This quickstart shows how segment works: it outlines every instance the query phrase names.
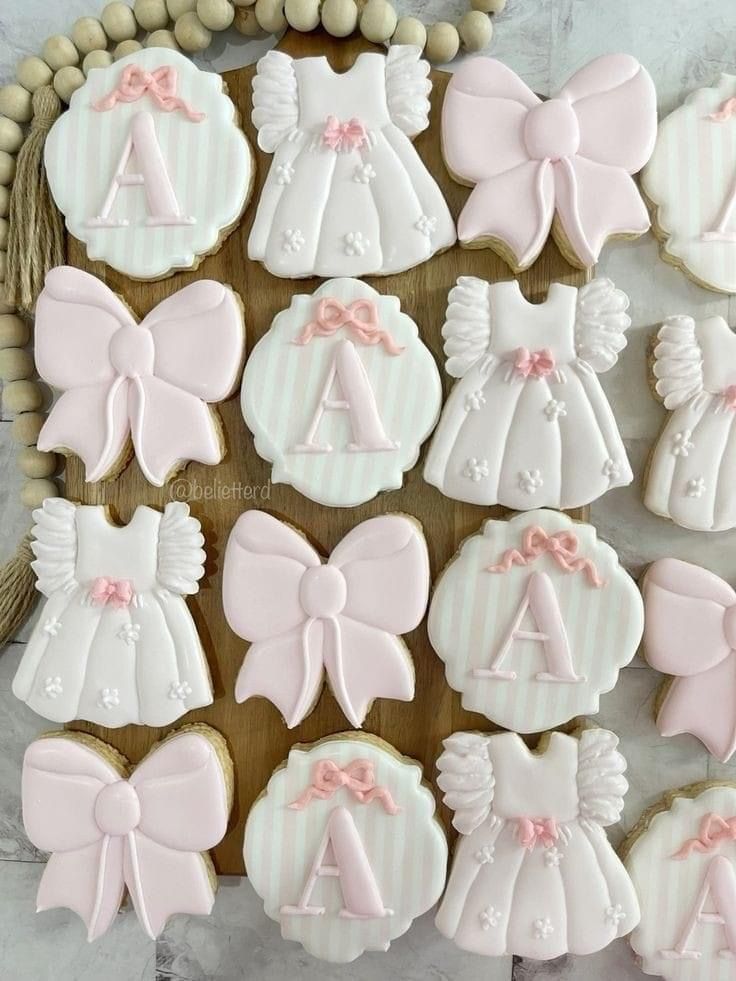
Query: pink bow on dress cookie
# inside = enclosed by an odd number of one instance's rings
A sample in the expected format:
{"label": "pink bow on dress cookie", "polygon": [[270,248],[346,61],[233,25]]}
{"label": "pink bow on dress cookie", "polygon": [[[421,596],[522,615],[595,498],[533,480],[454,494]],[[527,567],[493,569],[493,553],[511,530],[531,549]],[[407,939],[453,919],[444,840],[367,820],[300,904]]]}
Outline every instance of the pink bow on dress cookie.
{"label": "pink bow on dress cookie", "polygon": [[358,119],[354,118],[342,123],[335,115],[328,115],[322,135],[323,143],[337,152],[358,149],[369,141],[364,124]]}
{"label": "pink bow on dress cookie", "polygon": [[467,62],[452,76],[443,105],[442,136],[444,157],[451,172],[463,181],[476,185],[458,220],[458,234],[463,243],[481,238],[496,239],[511,249],[518,269],[530,267],[542,249],[557,213],[563,235],[582,265],[593,266],[607,237],[617,234],[641,234],[650,227],[648,212],[631,176],[643,167],[653,151],[656,135],[656,97],[651,77],[634,58],[626,55],[608,55],[595,59],[575,74],[555,97],[543,103],[510,68],[493,59],[478,57]]}
{"label": "pink bow on dress cookie", "polygon": [[559,839],[559,832],[555,819],[549,818],[536,818],[520,817],[517,822],[517,827],[519,842],[525,848],[532,851],[539,842],[545,849],[550,847]]}
{"label": "pink bow on dress cookie", "polygon": [[377,516],[358,525],[338,544],[325,564],[301,534],[262,511],[249,510],[238,519],[228,542],[224,563],[223,602],[226,617],[234,632],[252,643],[236,681],[235,695],[238,703],[258,694],[275,703],[290,728],[297,726],[312,709],[327,673],[333,694],[352,725],[360,728],[372,701],[379,696],[410,701],[414,694],[414,676],[406,649],[397,636],[415,628],[423,617],[428,599],[429,568],[426,544],[414,522],[400,515]]}
{"label": "pink bow on dress cookie", "polygon": [[128,309],[107,286],[93,276],[71,267],[58,267],[50,271],[36,307],[35,350],[37,368],[42,378],[63,393],[52,409],[38,439],[39,450],[70,449],[85,462],[87,482],[99,481],[124,458],[131,438],[141,470],[150,482],[160,487],[177,464],[191,460],[213,465],[220,462],[224,452],[218,427],[208,404],[226,399],[236,384],[241,366],[244,342],[241,310],[231,290],[214,281],[198,280],[163,301],[138,325]]}
{"label": "pink bow on dress cookie", "polygon": [[204,915],[211,913],[214,894],[207,865],[201,854],[218,844],[226,832],[229,810],[227,787],[220,761],[209,739],[191,730],[171,737],[152,752],[126,781],[99,751],[68,737],[44,737],[31,744],[24,757],[22,780],[23,821],[29,838],[36,847],[51,853],[36,896],[38,911],[66,906],[84,919],[90,942],[105,933],[115,918],[127,886],[141,926],[152,939],[159,935],[169,916],[179,912]]}
{"label": "pink bow on dress cookie", "polygon": [[131,583],[127,580],[116,580],[103,577],[99,577],[93,581],[90,591],[90,601],[96,605],[104,605],[109,604],[117,609],[128,608],[133,598],[133,589]]}

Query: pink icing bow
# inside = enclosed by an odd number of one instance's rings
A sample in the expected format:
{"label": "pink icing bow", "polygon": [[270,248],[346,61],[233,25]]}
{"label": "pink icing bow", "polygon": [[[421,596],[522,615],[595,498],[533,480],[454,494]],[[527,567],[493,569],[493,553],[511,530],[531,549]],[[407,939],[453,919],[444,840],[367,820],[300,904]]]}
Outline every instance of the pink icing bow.
{"label": "pink icing bow", "polygon": [[726,408],[732,410],[736,410],[736,385],[729,385],[723,392],[723,398]]}
{"label": "pink icing bow", "polygon": [[172,913],[183,912],[208,915],[215,899],[202,853],[217,845],[226,832],[229,810],[226,783],[216,752],[208,739],[196,732],[183,732],[163,742],[139,765],[127,781],[102,755],[82,743],[63,737],[44,737],[31,744],[24,757],[22,780],[23,818],[27,835],[36,847],[52,853],[42,877],[37,896],[38,911],[64,906],[78,913],[87,927],[90,942],[105,933],[116,917],[126,885],[142,928],[155,939]]}
{"label": "pink icing bow", "polygon": [[323,144],[336,151],[348,151],[360,148],[364,144],[368,142],[367,132],[362,122],[355,117],[346,122],[341,122],[335,115],[328,115],[322,135]]}
{"label": "pink icing bow", "polygon": [[559,833],[555,819],[549,818],[539,818],[519,817],[517,823],[517,829],[519,841],[522,846],[532,851],[538,842],[544,847],[549,848],[559,839]]}
{"label": "pink icing bow", "polygon": [[379,696],[411,701],[414,694],[414,676],[404,647],[397,636],[415,628],[423,617],[428,599],[429,567],[426,543],[412,521],[400,515],[379,516],[360,523],[341,540],[325,564],[301,534],[264,512],[250,509],[238,519],[227,544],[223,578],[223,600],[225,615],[234,632],[252,643],[236,681],[235,697],[238,703],[258,694],[271,700],[281,712],[291,729],[311,711],[319,695],[326,673],[336,700],[353,726],[360,727],[373,700]]}
{"label": "pink icing bow", "polygon": [[641,234],[650,227],[648,212],[631,176],[643,167],[653,151],[656,135],[656,96],[651,78],[635,59],[626,55],[607,55],[594,60],[574,75],[555,97],[543,102],[508,68],[499,61],[482,57],[469,60],[452,76],[443,105],[442,131],[443,152],[450,171],[475,186],[460,216],[457,229],[462,242],[488,237],[499,240],[510,247],[520,270],[534,262],[548,237],[556,211],[565,240],[584,266],[593,266],[607,237],[618,233]]}
{"label": "pink icing bow", "polygon": [[127,580],[116,580],[98,576],[93,582],[90,591],[90,600],[97,605],[105,605],[109,603],[116,609],[127,608],[133,599],[133,591],[131,583]]}
{"label": "pink icing bow", "polygon": [[371,346],[381,343],[389,354],[398,355],[405,349],[395,343],[389,332],[380,328],[376,303],[367,299],[358,299],[346,306],[339,299],[326,297],[318,301],[316,319],[308,323],[295,343],[301,345],[307,345],[314,336],[328,337],[344,327],[348,329],[353,337],[362,344]]}
{"label": "pink icing bow", "polygon": [[717,111],[710,114],[708,118],[714,121],[722,122],[729,120],[732,116],[736,115],[736,97],[731,97],[723,102]]}
{"label": "pink icing bow", "polygon": [[147,94],[158,107],[167,112],[182,110],[193,122],[200,122],[205,118],[205,114],[194,110],[187,102],[176,95],[178,78],[176,69],[170,66],[165,66],[149,71],[133,64],[124,67],[118,86],[105,96],[93,104],[93,108],[98,111],[109,111],[119,102],[131,103],[137,101]]}
{"label": "pink icing bow", "polygon": [[596,567],[592,560],[578,556],[579,541],[576,535],[569,531],[561,531],[550,535],[540,526],[530,526],[524,530],[521,551],[514,548],[506,550],[499,563],[486,567],[489,572],[504,573],[516,564],[527,566],[545,554],[550,556],[563,571],[570,573],[584,571],[593,587],[601,588],[605,582],[599,577]]}
{"label": "pink icing bow", "polygon": [[98,481],[125,457],[130,437],[143,475],[159,487],[175,467],[188,459],[215,465],[224,456],[220,434],[208,404],[226,398],[237,382],[244,345],[241,311],[231,291],[218,283],[201,279],[164,300],[138,325],[128,309],[99,279],[69,266],[51,269],[36,307],[35,350],[37,368],[42,378],[63,393],[52,409],[38,439],[38,449],[68,448],[84,460],[87,482]]}
{"label": "pink icing bow", "polygon": [[701,822],[699,836],[688,840],[684,844],[672,857],[679,860],[685,859],[694,851],[701,853],[708,853],[716,849],[722,841],[736,841],[736,816],[726,819],[712,813],[704,816]]}
{"label": "pink icing bow", "polygon": [[527,348],[521,347],[516,350],[514,366],[515,371],[522,377],[544,378],[553,372],[555,368],[555,360],[550,349],[546,348],[531,353]]}
{"label": "pink icing bow", "polygon": [[288,806],[299,811],[306,808],[313,799],[328,800],[342,787],[346,788],[360,804],[367,804],[378,798],[387,813],[395,816],[400,810],[396,805],[388,788],[376,785],[373,762],[362,758],[351,761],[343,769],[331,760],[321,760],[316,763],[313,774],[313,784]]}

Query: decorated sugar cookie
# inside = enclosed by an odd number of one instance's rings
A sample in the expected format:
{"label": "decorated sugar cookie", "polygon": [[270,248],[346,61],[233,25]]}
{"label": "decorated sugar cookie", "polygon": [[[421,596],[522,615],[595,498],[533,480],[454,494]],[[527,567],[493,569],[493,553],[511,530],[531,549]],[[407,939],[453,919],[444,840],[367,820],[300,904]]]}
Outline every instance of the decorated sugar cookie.
{"label": "decorated sugar cookie", "polygon": [[594,528],[553,511],[537,511],[519,515],[508,521],[488,520],[480,533],[468,538],[437,582],[431,602],[428,629],[431,644],[445,663],[448,684],[461,693],[464,708],[482,713],[497,725],[520,732],[538,732],[567,722],[575,716],[595,714],[599,708],[599,695],[614,688],[620,669],[634,657],[643,632],[643,605],[636,584],[620,566],[614,550],[598,539]]}
{"label": "decorated sugar cookie", "polygon": [[629,485],[633,476],[613,413],[596,375],[612,367],[626,344],[625,332],[630,325],[627,296],[602,277],[579,289],[558,283],[551,285],[545,302],[533,305],[522,295],[517,280],[490,284],[474,277],[461,277],[450,293],[444,333],[447,373],[458,380],[448,397],[426,459],[424,478],[451,498],[481,505],[502,505],[517,510],[551,507],[569,509],[584,506],[614,487]]}
{"label": "decorated sugar cookie", "polygon": [[625,862],[641,903],[641,920],[631,937],[631,943],[645,973],[659,976],[668,981],[728,981],[733,975],[736,952],[736,784],[711,785],[702,784],[671,792],[663,803],[645,815],[626,843],[627,853]]}
{"label": "decorated sugar cookie", "polygon": [[223,736],[202,723],[177,730],[156,746],[135,769],[112,747],[85,733],[52,733],[31,743],[24,756],[22,776],[23,823],[32,845],[51,853],[37,892],[37,912],[65,906],[80,916],[87,929],[89,942],[99,939],[112,926],[127,891],[142,929],[154,940],[161,933],[169,917],[177,913],[210,915],[218,880],[207,850],[215,847],[225,835],[233,796],[233,766]]}
{"label": "decorated sugar cookie", "polygon": [[660,240],[663,258],[684,270],[687,275],[702,286],[727,293],[736,293],[736,75],[722,74],[714,86],[699,89],[689,95],[685,102],[660,123],[654,152],[642,175],[642,187],[653,208],[655,232]]}
{"label": "decorated sugar cookie", "polygon": [[553,731],[536,752],[531,752],[517,733],[490,735],[458,732],[444,741],[445,750],[438,760],[438,783],[446,805],[454,811],[453,824],[460,833],[446,890],[436,918],[437,929],[463,949],[488,956],[515,955],[546,961],[567,954],[591,954],[631,931],[639,920],[639,906],[631,880],[607,839],[604,828],[618,821],[628,784],[623,775],[627,765],[617,748],[618,738],[608,730],[590,729],[575,737]]}
{"label": "decorated sugar cookie", "polygon": [[225,399],[236,388],[243,362],[245,334],[241,301],[230,288],[210,280],[199,280],[166,298],[138,324],[128,307],[101,281],[81,270],[66,266],[50,270],[36,307],[35,356],[39,376],[63,393],[51,410],[38,438],[38,449],[77,454],[85,464],[88,483],[115,477],[133,453],[147,481],[160,487],[190,460],[217,465],[226,454],[220,421],[211,405]]}
{"label": "decorated sugar cookie", "polygon": [[353,528],[334,549],[325,563],[303,535],[263,511],[248,510],[238,519],[231,533],[225,555],[223,583],[223,610],[233,631],[252,643],[236,681],[235,696],[238,703],[256,695],[267,698],[280,710],[289,729],[297,725],[313,710],[326,678],[339,706],[353,726],[360,727],[375,698],[391,698],[409,702],[414,696],[414,672],[409,652],[399,636],[416,628],[425,614],[429,587],[429,558],[420,525],[412,519],[398,514],[370,518]]}
{"label": "decorated sugar cookie", "polygon": [[325,282],[312,296],[294,295],[289,308],[278,315],[248,359],[242,387],[242,405],[245,421],[254,434],[259,455],[273,462],[272,481],[291,484],[308,497],[325,505],[346,507],[366,502],[381,490],[400,488],[404,472],[415,464],[421,445],[436,423],[442,401],[441,381],[432,355],[420,339],[417,326],[400,308],[398,297],[382,295],[358,280],[346,279]]}
{"label": "decorated sugar cookie", "polygon": [[74,93],[69,108],[51,128],[45,146],[45,165],[51,191],[72,235],[86,244],[90,259],[101,259],[124,274],[137,279],[156,279],[180,269],[194,268],[204,256],[215,251],[238,222],[250,196],[254,170],[250,146],[238,125],[235,107],[225,93],[221,76],[199,70],[187,56],[168,49],[146,48],[119,60],[109,67],[91,69],[85,84]]}
{"label": "decorated sugar cookie", "polygon": [[736,526],[736,363],[736,337],[723,318],[716,316],[697,322],[687,315],[667,318],[659,331],[653,370],[656,378],[656,391],[670,413],[649,462],[644,500],[648,509],[684,527],[698,531],[724,531]]}
{"label": "decorated sugar cookie", "polygon": [[387,275],[414,267],[455,242],[455,225],[439,188],[409,141],[429,126],[429,66],[418,47],[393,45],[386,54],[361,52],[348,72],[335,73],[325,57],[294,59],[282,52],[270,51],[259,61],[253,84],[253,122],[258,131],[259,148],[274,155],[248,243],[248,257],[262,261],[271,273],[282,277]]}
{"label": "decorated sugar cookie", "polygon": [[384,951],[437,901],[445,884],[447,848],[444,832],[435,816],[435,800],[429,788],[423,785],[421,765],[402,756],[381,739],[344,733],[308,746],[294,746],[285,764],[277,769],[246,819],[244,856],[248,879],[264,903],[267,915],[280,923],[283,938],[301,943],[314,957],[337,963],[350,962],[368,950]]}
{"label": "decorated sugar cookie", "polygon": [[569,80],[559,93],[543,103],[513,71],[495,59],[480,57],[466,61],[452,77],[447,89],[442,112],[442,148],[447,167],[455,179],[475,187],[458,219],[458,235],[462,245],[492,248],[517,272],[529,267],[539,255],[551,231],[568,262],[585,269],[594,265],[609,237],[637,237],[650,227],[647,209],[632,178],[650,158],[656,138],[656,93],[649,74],[631,55],[613,54],[594,59]]}
{"label": "decorated sugar cookie", "polygon": [[166,726],[189,711],[212,702],[213,694],[206,658],[185,597],[198,592],[198,580],[203,576],[205,555],[200,525],[183,502],[168,503],[162,512],[140,505],[126,526],[112,525],[103,506],[77,506],[61,498],[50,498],[34,513],[33,548],[37,587],[46,600],[13,682],[13,693],[43,717],[62,724],[79,718],[111,729],[130,724]]}

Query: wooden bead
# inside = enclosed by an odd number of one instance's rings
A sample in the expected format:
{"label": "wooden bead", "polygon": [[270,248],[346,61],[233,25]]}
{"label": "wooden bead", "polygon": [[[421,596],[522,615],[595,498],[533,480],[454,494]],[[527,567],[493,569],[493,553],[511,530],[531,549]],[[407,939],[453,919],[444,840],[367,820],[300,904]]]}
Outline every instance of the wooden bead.
{"label": "wooden bead", "polygon": [[81,17],[74,23],[71,34],[71,38],[78,50],[83,56],[93,51],[106,49],[108,40],[103,25],[96,17]]}
{"label": "wooden bead", "polygon": [[179,46],[173,32],[169,30],[158,30],[151,33],[145,41],[145,46],[148,48],[159,47],[179,51]]}
{"label": "wooden bead", "polygon": [[7,117],[0,116],[0,150],[10,153],[16,153],[20,148],[24,139],[23,131],[17,122]]}
{"label": "wooden bead", "polygon": [[8,217],[10,202],[10,192],[8,187],[0,185],[0,216],[4,219]]}
{"label": "wooden bead", "polygon": [[101,21],[105,31],[110,40],[117,43],[135,38],[138,29],[135,17],[131,8],[121,0],[115,0],[115,2],[109,3],[104,7],[101,16]]}
{"label": "wooden bead", "polygon": [[232,23],[234,19],[234,9],[230,0],[198,0],[196,11],[197,15],[204,26],[209,30],[217,32],[226,30]]}
{"label": "wooden bead", "polygon": [[0,249],[7,250],[8,241],[9,223],[5,217],[0,216]]}
{"label": "wooden bead", "polygon": [[363,9],[360,21],[360,31],[366,39],[375,43],[382,43],[388,40],[393,34],[397,25],[397,15],[391,3],[386,0],[369,0]]}
{"label": "wooden bead", "polygon": [[321,10],[321,19],[324,29],[332,36],[340,38],[348,36],[354,32],[357,26],[358,18],[358,7],[354,0],[324,0]]}
{"label": "wooden bead", "polygon": [[23,506],[29,509],[33,510],[40,507],[45,499],[59,496],[59,491],[57,485],[50,479],[28,480],[21,490],[20,498]]}
{"label": "wooden bead", "polygon": [[74,92],[83,85],[85,81],[85,77],[83,72],[80,68],[72,66],[67,66],[57,71],[54,77],[54,89],[61,100],[68,105]]}
{"label": "wooden bead", "polygon": [[43,392],[40,387],[35,381],[27,380],[19,380],[8,383],[3,389],[3,404],[5,409],[12,413],[29,412],[35,412],[42,407],[44,400]]}
{"label": "wooden bead", "polygon": [[58,465],[58,459],[55,453],[40,451],[34,446],[27,446],[18,453],[18,467],[24,476],[37,479],[50,477],[56,472]]}
{"label": "wooden bead", "polygon": [[19,347],[23,347],[29,342],[30,336],[30,329],[28,325],[20,316],[12,314],[0,315],[0,349]]}
{"label": "wooden bead", "polygon": [[196,11],[197,0],[167,0],[167,8],[171,19],[175,21],[186,12]]}
{"label": "wooden bead", "polygon": [[35,412],[27,412],[19,415],[13,420],[11,431],[13,439],[22,446],[28,446],[35,445],[46,418],[43,413]]}
{"label": "wooden bead", "polygon": [[474,10],[489,14],[497,14],[503,11],[506,5],[506,0],[471,0],[471,5]]}
{"label": "wooden bead", "polygon": [[147,32],[153,32],[167,27],[169,22],[169,14],[165,0],[135,0],[133,8],[134,15],[140,27]]}
{"label": "wooden bead", "polygon": [[113,57],[111,52],[98,50],[91,52],[85,56],[82,67],[84,73],[86,77],[92,69],[109,67],[113,62]]}
{"label": "wooden bead", "polygon": [[32,354],[22,348],[5,348],[0,351],[0,378],[5,382],[13,382],[18,380],[31,378],[35,372]]}
{"label": "wooden bead", "polygon": [[436,64],[442,64],[452,61],[457,54],[459,49],[460,40],[458,32],[454,25],[447,22],[438,22],[428,27],[425,55],[430,61]]}
{"label": "wooden bead", "polygon": [[53,77],[53,70],[40,57],[32,56],[21,59],[16,70],[16,77],[18,82],[28,91],[32,93],[44,85],[50,84]]}
{"label": "wooden bead", "polygon": [[32,117],[32,98],[31,93],[17,83],[11,83],[0,88],[0,113],[18,123],[28,123]]}
{"label": "wooden bead", "polygon": [[319,0],[285,0],[284,14],[289,25],[300,32],[308,32],[314,30],[320,22]]}
{"label": "wooden bead", "polygon": [[255,5],[256,0],[232,0],[233,4],[236,8],[245,8],[250,7]]}
{"label": "wooden bead", "polygon": [[457,27],[462,45],[468,52],[477,52],[485,48],[490,42],[493,29],[490,18],[480,11],[472,10],[467,12],[461,17]]}
{"label": "wooden bead", "polygon": [[4,251],[0,251],[0,284],[5,282],[7,266],[7,253]]}
{"label": "wooden bead", "polygon": [[118,43],[113,51],[113,57],[115,61],[119,60],[142,49],[142,44],[136,40],[132,39]]}
{"label": "wooden bead", "polygon": [[175,24],[174,31],[175,37],[182,50],[186,52],[195,53],[206,50],[211,42],[211,32],[203,25],[194,11],[189,11],[178,18]]}
{"label": "wooden bead", "polygon": [[79,62],[79,54],[76,47],[70,38],[63,35],[55,35],[47,39],[43,46],[42,55],[45,62],[55,71],[67,66],[76,66]]}
{"label": "wooden bead", "polygon": [[241,34],[247,37],[254,37],[261,33],[261,28],[256,17],[254,6],[247,7],[236,7],[235,11],[234,24],[235,29]]}
{"label": "wooden bead", "polygon": [[391,39],[391,44],[401,44],[414,45],[423,49],[426,43],[427,33],[425,26],[421,21],[413,17],[403,17],[398,21],[396,29]]}
{"label": "wooden bead", "polygon": [[16,165],[15,157],[4,151],[0,151],[0,185],[7,187],[12,184],[15,175]]}
{"label": "wooden bead", "polygon": [[257,19],[263,30],[269,33],[278,33],[286,29],[287,23],[284,12],[284,0],[256,0],[255,11]]}

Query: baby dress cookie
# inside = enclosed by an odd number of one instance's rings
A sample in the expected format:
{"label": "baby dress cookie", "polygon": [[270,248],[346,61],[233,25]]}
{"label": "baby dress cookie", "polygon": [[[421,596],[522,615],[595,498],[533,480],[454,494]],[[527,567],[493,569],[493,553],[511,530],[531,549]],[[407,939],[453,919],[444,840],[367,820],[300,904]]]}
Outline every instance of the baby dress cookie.
{"label": "baby dress cookie", "polygon": [[264,512],[250,509],[238,519],[229,537],[224,561],[223,602],[225,615],[233,631],[251,643],[236,682],[235,697],[239,703],[253,696],[265,697],[279,709],[289,729],[299,724],[316,706],[326,675],[333,695],[352,726],[360,727],[376,697],[412,701],[415,687],[413,665],[407,648],[399,636],[416,628],[425,614],[429,588],[429,558],[419,522],[398,513],[371,518],[352,528],[325,561],[299,532]]}
{"label": "baby dress cookie", "polygon": [[517,733],[490,735],[458,732],[444,741],[445,750],[438,760],[438,782],[445,804],[454,811],[453,823],[461,836],[456,846],[448,884],[435,921],[439,931],[463,949],[488,956],[516,955],[544,961],[567,954],[588,954],[603,949],[616,938],[627,934],[639,921],[639,906],[631,880],[607,839],[604,828],[619,821],[628,784],[623,775],[627,764],[617,749],[618,737],[606,730],[590,728],[577,737],[552,732],[536,752],[531,752]]}
{"label": "baby dress cookie", "polygon": [[51,854],[41,880],[36,900],[38,912],[60,907],[71,909],[84,921],[90,943],[103,935],[112,925],[127,891],[142,929],[154,940],[162,931],[169,917],[177,913],[210,915],[218,882],[208,853],[225,835],[233,797],[233,767],[224,738],[209,726],[198,724],[179,729],[161,742],[134,769],[114,748],[84,733],[51,733],[33,742],[25,752],[22,775],[22,802],[25,831],[34,846]]}
{"label": "baby dress cookie", "polygon": [[736,954],[736,784],[708,785],[702,784],[671,792],[660,806],[646,814],[627,841],[625,863],[635,886],[641,906],[641,921],[630,937],[632,946],[641,959],[641,970],[669,981],[728,981],[733,977]]}
{"label": "baby dress cookie", "polygon": [[441,192],[410,141],[429,126],[429,64],[421,58],[420,47],[392,45],[386,54],[362,52],[347,72],[335,73],[325,57],[294,59],[282,52],[269,51],[258,63],[254,84],[252,120],[258,131],[258,147],[274,156],[261,196],[248,245],[248,257],[261,261],[272,274],[283,277],[387,275],[414,267],[455,242],[455,226]]}
{"label": "baby dress cookie", "polygon": [[401,488],[404,472],[415,465],[421,445],[436,424],[442,401],[441,380],[432,355],[420,339],[417,326],[400,308],[398,297],[382,295],[356,279],[340,279],[325,283],[312,295],[295,295],[288,309],[280,313],[248,358],[242,386],[242,407],[245,421],[255,436],[257,452],[273,463],[272,482],[288,483],[313,500],[328,506],[353,506],[369,500],[382,490]]}
{"label": "baby dress cookie", "polygon": [[658,332],[658,343],[654,349],[656,389],[666,409],[671,410],[649,462],[644,499],[647,508],[683,527],[698,531],[722,531],[736,527],[736,347],[736,336],[722,317],[710,317],[698,322],[687,316],[668,317]]}
{"label": "baby dress cookie", "polygon": [[236,108],[225,93],[221,76],[199,70],[189,58],[176,51],[148,47],[121,59],[109,67],[91,69],[85,84],[74,93],[69,108],[51,128],[45,146],[45,166],[52,194],[71,234],[86,244],[89,259],[100,260],[135,279],[158,279],[179,270],[195,268],[203,257],[217,250],[238,222],[250,196],[254,172],[251,148],[237,124]]}
{"label": "baby dress cookie", "polygon": [[34,513],[33,548],[37,589],[47,598],[13,681],[13,693],[43,717],[60,724],[79,718],[111,729],[130,724],[166,726],[187,712],[213,702],[212,686],[204,650],[184,597],[195,594],[204,572],[204,542],[199,523],[183,502],[169,502],[162,512],[140,505],[126,526],[111,525],[104,506],[77,506],[61,498],[49,498]]}
{"label": "baby dress cookie", "polygon": [[617,54],[596,58],[574,75],[556,96],[542,102],[511,69],[494,59],[479,57],[467,61],[455,72],[447,88],[442,115],[442,149],[447,168],[456,180],[475,187],[458,219],[458,237],[464,246],[492,248],[517,272],[529,267],[540,253],[551,231],[567,261],[584,269],[594,265],[609,237],[638,237],[650,227],[647,209],[632,178],[650,158],[656,138],[656,94],[650,75],[632,56]]}
{"label": "baby dress cookie", "polygon": [[428,631],[431,644],[445,663],[448,685],[462,693],[463,708],[482,713],[497,725],[520,732],[539,732],[565,723],[576,716],[599,712],[599,695],[614,689],[620,669],[633,658],[642,635],[644,623],[642,598],[633,580],[623,570],[613,549],[598,539],[594,528],[553,511],[523,513],[508,521],[486,520],[481,532],[465,540],[458,555],[447,566],[435,586],[429,613]]}
{"label": "baby dress cookie", "polygon": [[250,884],[264,901],[266,915],[280,923],[283,938],[298,942],[315,957],[337,963],[350,962],[367,950],[384,951],[439,899],[446,879],[447,845],[443,829],[436,818],[434,795],[422,782],[422,768],[377,737],[343,733],[310,745],[292,747],[286,762],[277,769],[247,818],[243,855]]}
{"label": "baby dress cookie", "polygon": [[81,270],[66,266],[51,269],[36,306],[35,359],[40,377],[62,393],[52,408],[38,438],[38,449],[77,454],[85,464],[88,483],[116,477],[134,452],[141,470],[149,482],[160,487],[190,460],[215,465],[226,455],[222,427],[212,405],[227,398],[238,384],[244,355],[245,332],[241,301],[230,288],[208,279],[194,282],[165,299],[139,323],[126,305],[101,281]]}
{"label": "baby dress cookie", "polygon": [[646,616],[644,636],[644,650],[647,661],[656,669],[672,676],[665,684],[656,706],[656,725],[662,737],[690,733],[698,738],[717,759],[726,763],[736,750],[736,591],[721,578],[705,569],[676,559],[668,558],[654,562],[647,570],[642,585]]}
{"label": "baby dress cookie", "polygon": [[447,373],[458,380],[448,397],[427,455],[423,479],[454,499],[487,506],[499,504],[519,511],[543,507],[570,509],[587,505],[613,487],[629,485],[633,477],[616,421],[596,374],[612,368],[626,343],[628,297],[603,277],[579,289],[558,283],[551,284],[545,303],[531,304],[522,294],[517,280],[490,284],[474,277],[461,277],[450,293],[443,334]]}
{"label": "baby dress cookie", "polygon": [[681,268],[692,279],[704,287],[728,293],[736,293],[736,75],[723,74],[713,87],[699,89],[689,95],[684,103],[660,123],[654,152],[642,175],[642,187],[653,208],[655,232],[660,241],[663,258]]}

